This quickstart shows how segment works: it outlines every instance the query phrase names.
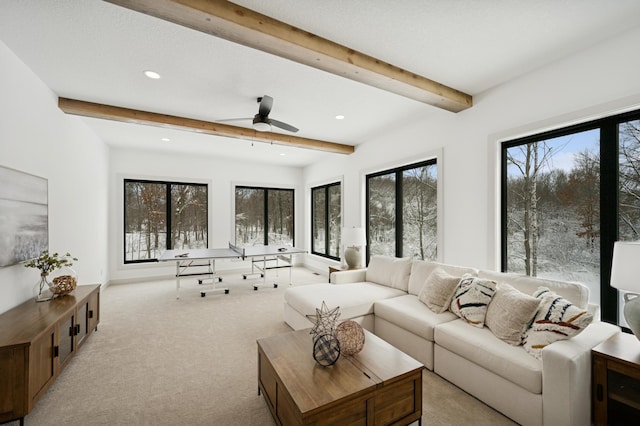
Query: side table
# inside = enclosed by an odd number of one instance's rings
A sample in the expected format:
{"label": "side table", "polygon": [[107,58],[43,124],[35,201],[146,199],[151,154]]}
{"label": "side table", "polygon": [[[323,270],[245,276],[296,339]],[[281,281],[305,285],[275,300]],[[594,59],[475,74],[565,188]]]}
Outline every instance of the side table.
{"label": "side table", "polygon": [[592,349],[592,394],[593,420],[595,425],[631,424],[637,421],[640,415],[640,342],[633,334],[619,333]]}

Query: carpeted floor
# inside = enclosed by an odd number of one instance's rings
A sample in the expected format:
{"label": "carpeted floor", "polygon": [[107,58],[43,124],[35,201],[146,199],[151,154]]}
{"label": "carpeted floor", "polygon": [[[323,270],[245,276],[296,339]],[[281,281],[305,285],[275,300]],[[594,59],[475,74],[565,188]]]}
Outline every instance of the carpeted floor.
{"label": "carpeted floor", "polygon": [[[230,294],[210,294],[202,299],[195,279],[184,280],[180,300],[175,299],[175,280],[170,280],[110,286],[101,293],[101,320],[97,332],[93,333],[36,407],[24,420],[29,425],[274,425],[262,396],[257,395],[257,339],[291,330],[282,320],[284,281],[277,289],[267,285],[254,292],[251,280],[243,280],[240,274],[227,272],[224,276],[224,285],[230,288]],[[511,425],[511,421],[426,369],[423,384],[423,421],[430,425]],[[302,268],[293,268],[293,285],[323,282],[327,279]]]}

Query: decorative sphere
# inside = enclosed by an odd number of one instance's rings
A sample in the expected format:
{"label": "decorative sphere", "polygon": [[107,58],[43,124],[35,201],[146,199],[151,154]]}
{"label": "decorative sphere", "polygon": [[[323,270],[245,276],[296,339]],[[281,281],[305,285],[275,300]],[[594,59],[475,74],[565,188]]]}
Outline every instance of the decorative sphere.
{"label": "decorative sphere", "polygon": [[317,337],[314,342],[313,355],[316,362],[322,366],[329,366],[334,364],[338,359],[340,355],[340,345],[336,337],[330,334],[322,334]]}
{"label": "decorative sphere", "polygon": [[362,349],[365,342],[365,335],[362,326],[356,322],[351,320],[347,320],[340,323],[335,330],[335,335],[340,345],[340,352],[346,355],[353,355],[359,353]]}

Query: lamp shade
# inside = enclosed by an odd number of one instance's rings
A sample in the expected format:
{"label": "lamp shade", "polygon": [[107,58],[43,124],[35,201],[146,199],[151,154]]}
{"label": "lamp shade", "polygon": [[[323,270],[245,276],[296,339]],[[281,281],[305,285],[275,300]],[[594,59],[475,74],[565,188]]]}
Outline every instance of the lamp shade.
{"label": "lamp shade", "polygon": [[640,293],[640,241],[632,242],[627,242],[619,241],[614,244],[611,278],[610,283],[612,287],[630,292]]}
{"label": "lamp shade", "polygon": [[350,228],[343,228],[342,233],[342,241],[345,247],[359,247],[366,246],[366,233],[364,228],[359,228],[354,227]]}

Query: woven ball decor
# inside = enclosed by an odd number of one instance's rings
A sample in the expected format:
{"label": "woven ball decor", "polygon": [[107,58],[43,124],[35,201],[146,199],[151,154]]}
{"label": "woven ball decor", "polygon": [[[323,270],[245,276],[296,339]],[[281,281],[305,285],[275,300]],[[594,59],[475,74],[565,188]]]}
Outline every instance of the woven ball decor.
{"label": "woven ball decor", "polygon": [[62,296],[66,295],[75,289],[77,284],[77,280],[74,276],[68,275],[64,275],[56,277],[52,280],[54,285],[53,291],[56,296]]}
{"label": "woven ball decor", "polygon": [[341,351],[340,349],[340,345],[336,337],[330,334],[322,334],[317,337],[314,342],[313,356],[317,363],[324,367],[332,365],[339,359]]}
{"label": "woven ball decor", "polygon": [[348,320],[340,323],[335,330],[335,335],[339,342],[340,346],[340,352],[345,355],[353,355],[359,353],[363,348],[365,341],[365,337],[364,332],[360,324],[352,320]]}

